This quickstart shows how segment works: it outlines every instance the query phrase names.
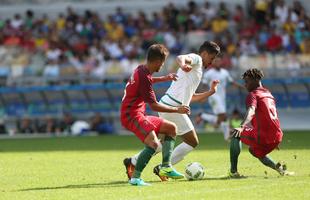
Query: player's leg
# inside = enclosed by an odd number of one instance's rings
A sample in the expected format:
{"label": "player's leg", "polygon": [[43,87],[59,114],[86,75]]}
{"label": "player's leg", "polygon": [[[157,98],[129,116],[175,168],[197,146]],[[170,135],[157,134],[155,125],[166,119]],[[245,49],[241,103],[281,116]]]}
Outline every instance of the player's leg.
{"label": "player's leg", "polygon": [[186,115],[174,114],[175,118],[173,120],[177,126],[178,127],[177,134],[179,136],[182,138],[183,142],[178,145],[174,150],[172,154],[172,158],[171,161],[173,165],[178,163],[179,162],[190,152],[197,146],[199,142],[198,137],[195,130],[193,125],[188,115]]}
{"label": "player's leg", "polygon": [[220,128],[223,133],[225,141],[230,139],[230,133],[229,124],[227,120],[226,107],[226,105],[225,98],[216,98],[217,101],[213,108],[213,112],[218,116],[216,124],[217,124],[217,127],[221,127]]}
{"label": "player's leg", "polygon": [[216,110],[217,104],[217,96],[215,95],[213,95],[208,98],[208,102],[210,105],[214,114],[206,113],[202,113],[198,114],[198,115],[195,120],[196,124],[199,124],[202,120],[205,121],[214,126],[216,126],[218,118]]}
{"label": "player's leg", "polygon": [[241,134],[240,138],[233,137],[231,140],[230,145],[230,161],[231,165],[229,175],[232,178],[240,178],[244,177],[240,175],[238,171],[238,158],[240,154],[242,146],[242,143],[246,144],[250,146],[254,145],[255,137],[255,130],[247,128],[241,133]]}
{"label": "player's leg", "polygon": [[223,132],[224,138],[227,142],[230,138],[230,131],[229,124],[227,120],[227,116],[226,113],[222,113],[218,114],[218,117],[217,124],[219,124],[219,126],[222,132]]}
{"label": "player's leg", "polygon": [[258,145],[254,148],[249,149],[250,153],[255,157],[259,159],[261,163],[270,168],[276,171],[281,175],[283,176],[286,175],[294,175],[294,172],[287,171],[286,166],[285,164],[281,164],[280,162],[275,162],[268,154],[276,148],[278,147],[279,143],[272,143],[274,144],[263,145]]}
{"label": "player's leg", "polygon": [[[131,162],[128,164],[135,166],[138,158],[141,152],[141,151],[139,152],[133,156],[129,158],[125,158],[124,161],[125,162]],[[162,152],[162,146],[161,142],[160,142],[156,150],[154,155],[155,155],[160,152]],[[157,137],[161,140],[162,140],[160,137],[160,136]]]}
{"label": "player's leg", "polygon": [[[129,183],[133,185],[147,185],[140,177],[143,170],[151,158],[159,144],[159,141],[156,135],[156,132],[158,128],[162,122],[161,118],[157,120],[157,124],[154,124],[148,120],[147,116],[141,115],[137,115],[135,116],[130,116],[129,120],[127,121],[124,120],[122,123],[126,128],[134,133],[145,145],[145,147],[141,152],[137,160],[137,162],[133,172],[130,180]],[[129,177],[128,173],[128,169],[127,172],[128,177]]]}
{"label": "player's leg", "polygon": [[241,138],[237,138],[233,137],[230,142],[230,162],[231,166],[230,169],[230,173],[233,174],[238,173],[238,167],[237,169],[238,163],[238,158],[240,154],[242,145],[240,139]]}
{"label": "player's leg", "polygon": [[[185,156],[191,152],[198,144],[199,143],[197,135],[195,131],[196,130],[192,130],[183,135],[181,135],[183,142],[181,143],[173,150],[171,160],[171,164],[174,165],[183,160]],[[154,167],[153,171],[161,180],[162,181],[166,181],[169,179],[165,176],[161,176],[159,173],[161,166],[162,165],[158,165]]]}
{"label": "player's leg", "polygon": [[217,122],[217,115],[206,113],[202,113],[198,114],[198,115],[195,120],[196,124],[199,124],[202,120],[207,122],[212,125],[215,126]]}
{"label": "player's leg", "polygon": [[164,139],[162,145],[162,162],[161,167],[159,173],[160,176],[166,176],[170,178],[177,179],[178,179],[185,177],[180,173],[173,169],[171,163],[171,157],[174,147],[177,128],[175,124],[167,120],[163,120],[160,127],[159,132],[164,135]]}
{"label": "player's leg", "polygon": [[183,142],[178,145],[174,150],[172,154],[172,157],[171,162],[173,166],[183,160],[185,156],[191,152],[199,143],[198,137],[196,132],[194,129],[180,136],[182,138]]}
{"label": "player's leg", "polygon": [[154,131],[150,131],[152,132],[148,133],[144,140],[145,148],[141,151],[137,160],[136,166],[131,179],[130,179],[129,183],[133,185],[150,185],[146,183],[140,178],[143,170],[148,163],[151,158],[155,152],[155,150],[160,142],[159,141]]}

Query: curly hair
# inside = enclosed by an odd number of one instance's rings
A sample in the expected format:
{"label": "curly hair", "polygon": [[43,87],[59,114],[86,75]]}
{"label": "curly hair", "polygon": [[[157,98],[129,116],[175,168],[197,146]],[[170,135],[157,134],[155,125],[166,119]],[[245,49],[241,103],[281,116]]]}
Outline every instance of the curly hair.
{"label": "curly hair", "polygon": [[245,72],[244,73],[242,76],[242,79],[245,79],[247,77],[254,80],[261,80],[264,76],[263,72],[260,70],[256,68],[253,68],[249,69]]}

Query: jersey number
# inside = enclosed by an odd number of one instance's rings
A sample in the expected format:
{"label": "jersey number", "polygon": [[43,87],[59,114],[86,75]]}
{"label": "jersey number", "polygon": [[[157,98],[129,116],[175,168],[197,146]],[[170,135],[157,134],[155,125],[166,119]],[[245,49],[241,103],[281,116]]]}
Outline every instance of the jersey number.
{"label": "jersey number", "polygon": [[276,110],[275,103],[273,99],[268,99],[269,112],[270,118],[274,120],[278,119],[277,113]]}

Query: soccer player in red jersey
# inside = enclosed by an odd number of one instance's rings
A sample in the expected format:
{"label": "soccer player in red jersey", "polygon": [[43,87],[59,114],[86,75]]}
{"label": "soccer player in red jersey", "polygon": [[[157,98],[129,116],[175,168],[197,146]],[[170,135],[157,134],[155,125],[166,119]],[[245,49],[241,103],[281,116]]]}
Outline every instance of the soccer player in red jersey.
{"label": "soccer player in red jersey", "polygon": [[277,171],[281,175],[293,175],[294,173],[286,170],[286,166],[280,163],[276,163],[267,155],[281,144],[283,134],[280,126],[280,122],[278,118],[275,102],[275,100],[270,91],[262,86],[261,79],[263,78],[263,74],[261,70],[254,68],[246,71],[242,77],[244,80],[246,89],[249,91],[246,101],[247,110],[245,118],[239,128],[233,129],[231,133],[233,137],[230,146],[230,158],[231,166],[229,176],[233,178],[239,178],[243,177],[237,171],[238,158],[241,148],[241,142],[249,146],[249,151],[253,156],[257,158],[265,165]]}
{"label": "soccer player in red jersey", "polygon": [[136,164],[135,169],[129,182],[132,185],[144,186],[149,184],[144,182],[140,177],[143,170],[157,149],[161,144],[157,136],[160,133],[165,135],[163,144],[162,145],[162,166],[161,173],[166,175],[168,177],[175,179],[183,178],[184,176],[171,167],[171,154],[174,148],[176,132],[176,125],[170,121],[154,116],[147,116],[145,112],[147,103],[152,110],[159,112],[165,112],[185,114],[189,114],[190,110],[188,106],[170,107],[164,105],[157,102],[155,94],[151,84],[158,82],[174,80],[177,78],[175,74],[171,74],[161,77],[152,77],[152,74],[159,71],[163,65],[169,53],[165,46],[159,44],[155,44],[150,46],[147,52],[146,64],[137,67],[126,85],[121,105],[121,122],[124,127],[132,132],[145,144],[145,148],[141,152]]}

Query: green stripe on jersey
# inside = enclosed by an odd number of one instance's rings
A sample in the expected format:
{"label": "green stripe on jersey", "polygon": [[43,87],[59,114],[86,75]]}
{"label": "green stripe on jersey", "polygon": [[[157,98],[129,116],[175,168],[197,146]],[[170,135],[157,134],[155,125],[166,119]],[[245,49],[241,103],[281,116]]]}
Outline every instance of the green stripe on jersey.
{"label": "green stripe on jersey", "polygon": [[166,94],[170,99],[179,104],[182,105],[182,102],[179,101],[174,98],[167,93]]}
{"label": "green stripe on jersey", "polygon": [[161,99],[160,102],[164,104],[172,107],[177,107],[175,106],[174,106],[166,102]]}

